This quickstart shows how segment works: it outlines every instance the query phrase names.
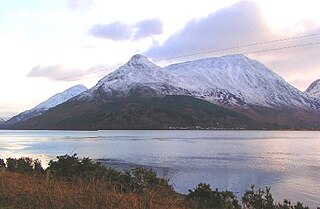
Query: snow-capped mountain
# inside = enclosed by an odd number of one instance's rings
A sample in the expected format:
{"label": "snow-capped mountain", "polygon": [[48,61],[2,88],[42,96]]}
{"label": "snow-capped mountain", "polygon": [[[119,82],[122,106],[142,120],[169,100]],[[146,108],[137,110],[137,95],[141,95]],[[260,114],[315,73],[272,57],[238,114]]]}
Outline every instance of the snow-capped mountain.
{"label": "snow-capped mountain", "polygon": [[[194,127],[198,126],[205,127],[229,127],[234,128],[238,127],[272,129],[303,128],[318,129],[320,125],[320,100],[313,98],[290,85],[286,81],[259,62],[248,58],[242,55],[231,55],[214,58],[209,58],[170,65],[166,67],[159,67],[141,55],[135,55],[125,64],[103,78],[92,88],[88,90],[82,89],[82,93],[69,99],[52,98],[32,109],[15,117],[16,123],[5,127],[16,129],[62,129],[89,130],[112,129],[167,129],[171,127]],[[50,105],[56,101],[62,102],[67,101],[57,107]],[[44,110],[40,114],[37,110]],[[50,111],[44,111],[51,107]]]}
{"label": "snow-capped mountain", "polygon": [[89,89],[82,85],[76,85],[60,93],[58,93],[51,97],[47,100],[43,102],[31,109],[23,112],[13,117],[9,120],[5,122],[5,125],[11,125],[21,121],[24,121],[33,117],[40,115],[44,112],[62,103],[63,103],[72,98]]}
{"label": "snow-capped mountain", "polygon": [[320,79],[319,79],[315,81],[306,89],[305,93],[310,96],[320,100]]}
{"label": "snow-capped mountain", "polygon": [[221,105],[246,108],[250,106],[258,106],[276,108],[288,107],[292,108],[315,109],[319,109],[319,104],[294,87],[289,84],[282,78],[259,62],[248,58],[243,55],[231,55],[214,58],[209,58],[175,64],[162,68],[154,64],[141,55],[135,55],[124,65],[99,81],[94,87],[74,98],[80,100],[93,100],[97,98],[106,100],[118,97],[143,96],[152,97],[152,96],[179,95],[187,95]]}

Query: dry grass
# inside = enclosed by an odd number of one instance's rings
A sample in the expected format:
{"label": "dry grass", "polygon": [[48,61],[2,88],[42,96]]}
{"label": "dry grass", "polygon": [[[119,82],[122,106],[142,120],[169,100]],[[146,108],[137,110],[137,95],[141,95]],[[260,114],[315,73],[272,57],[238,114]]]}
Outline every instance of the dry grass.
{"label": "dry grass", "polygon": [[122,193],[115,190],[109,182],[96,180],[84,181],[79,179],[71,182],[69,182],[53,179],[46,179],[46,175],[39,175],[23,174],[7,172],[2,172],[0,175],[0,208],[12,209],[16,209],[20,208],[27,209],[35,208],[40,209],[74,209],[105,209],[112,208],[131,209],[135,208],[140,209],[148,209],[146,208],[160,209],[173,208],[178,209],[187,208],[182,197],[173,191],[166,189],[145,189],[142,194],[134,193]]}

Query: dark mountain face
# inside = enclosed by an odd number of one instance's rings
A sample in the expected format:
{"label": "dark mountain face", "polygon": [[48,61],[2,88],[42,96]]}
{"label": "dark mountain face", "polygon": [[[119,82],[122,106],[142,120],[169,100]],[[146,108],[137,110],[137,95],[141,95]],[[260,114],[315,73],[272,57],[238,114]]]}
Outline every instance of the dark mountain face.
{"label": "dark mountain face", "polygon": [[219,129],[224,128],[242,128],[249,129],[262,127],[254,121],[245,115],[226,109],[202,100],[186,96],[164,96],[166,97],[148,98],[135,97],[127,98],[120,98],[107,102],[102,102],[96,101],[86,102],[70,101],[51,109],[42,115],[17,124],[11,128],[18,129],[61,129],[84,130],[113,129],[149,129],[200,128],[215,128]]}

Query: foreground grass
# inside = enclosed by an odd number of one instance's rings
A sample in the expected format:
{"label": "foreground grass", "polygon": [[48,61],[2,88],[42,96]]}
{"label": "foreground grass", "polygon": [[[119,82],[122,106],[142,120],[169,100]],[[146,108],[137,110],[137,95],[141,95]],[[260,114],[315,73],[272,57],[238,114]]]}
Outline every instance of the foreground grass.
{"label": "foreground grass", "polygon": [[95,180],[86,181],[76,180],[69,182],[57,180],[50,180],[48,183],[44,176],[4,172],[0,175],[1,179],[0,192],[0,204],[2,208],[51,208],[49,209],[78,208],[96,209],[103,208],[160,208],[186,208],[181,197],[170,191],[160,191],[149,189],[145,190],[141,195],[133,192],[126,193],[122,193],[110,188],[110,185],[106,182]]}
{"label": "foreground grass", "polygon": [[211,208],[220,209],[309,209],[299,202],[295,205],[285,199],[283,204],[275,203],[268,187],[265,191],[252,189],[246,192],[240,202],[231,191],[224,191],[212,190],[208,184],[199,184],[194,190],[189,190],[189,194],[183,195],[175,192],[167,180],[158,178],[155,171],[138,168],[123,172],[119,172],[109,168],[104,167],[98,163],[93,161],[88,158],[78,159],[76,155],[70,156],[66,155],[57,157],[57,161],[51,161],[47,169],[43,169],[39,161],[28,158],[23,158],[17,159],[9,158],[5,161],[0,159],[0,207],[4,209],[18,208],[29,209],[27,208],[60,209],[106,209],[110,208],[133,209],[146,209],[148,208],[159,209],[173,208],[178,209],[187,209],[192,208],[207,209]]}

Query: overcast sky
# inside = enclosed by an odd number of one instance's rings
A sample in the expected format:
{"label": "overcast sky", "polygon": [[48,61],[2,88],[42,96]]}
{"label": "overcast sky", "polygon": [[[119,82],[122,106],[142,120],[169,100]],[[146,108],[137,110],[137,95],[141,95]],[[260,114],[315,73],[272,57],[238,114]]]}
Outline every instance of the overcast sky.
{"label": "overcast sky", "polygon": [[[0,116],[8,116],[26,110],[47,99],[52,95],[76,84],[83,84],[90,88],[102,77],[126,62],[133,55],[139,53],[144,55],[158,64],[163,66],[174,62],[228,54],[243,53],[250,58],[259,60],[298,89],[304,91],[311,82],[320,78],[320,45],[310,45],[320,41],[320,23],[319,0],[247,0],[243,1],[233,0],[190,0],[186,1],[174,0],[119,0],[115,1],[95,0],[1,0],[0,5]],[[256,45],[251,47],[239,47],[232,50],[225,50],[208,53],[204,52],[295,37],[305,36],[307,37]],[[253,53],[257,51],[305,45],[309,46],[265,52]],[[181,57],[178,59],[167,59],[173,57]],[[196,56],[185,56],[200,53]]]}

